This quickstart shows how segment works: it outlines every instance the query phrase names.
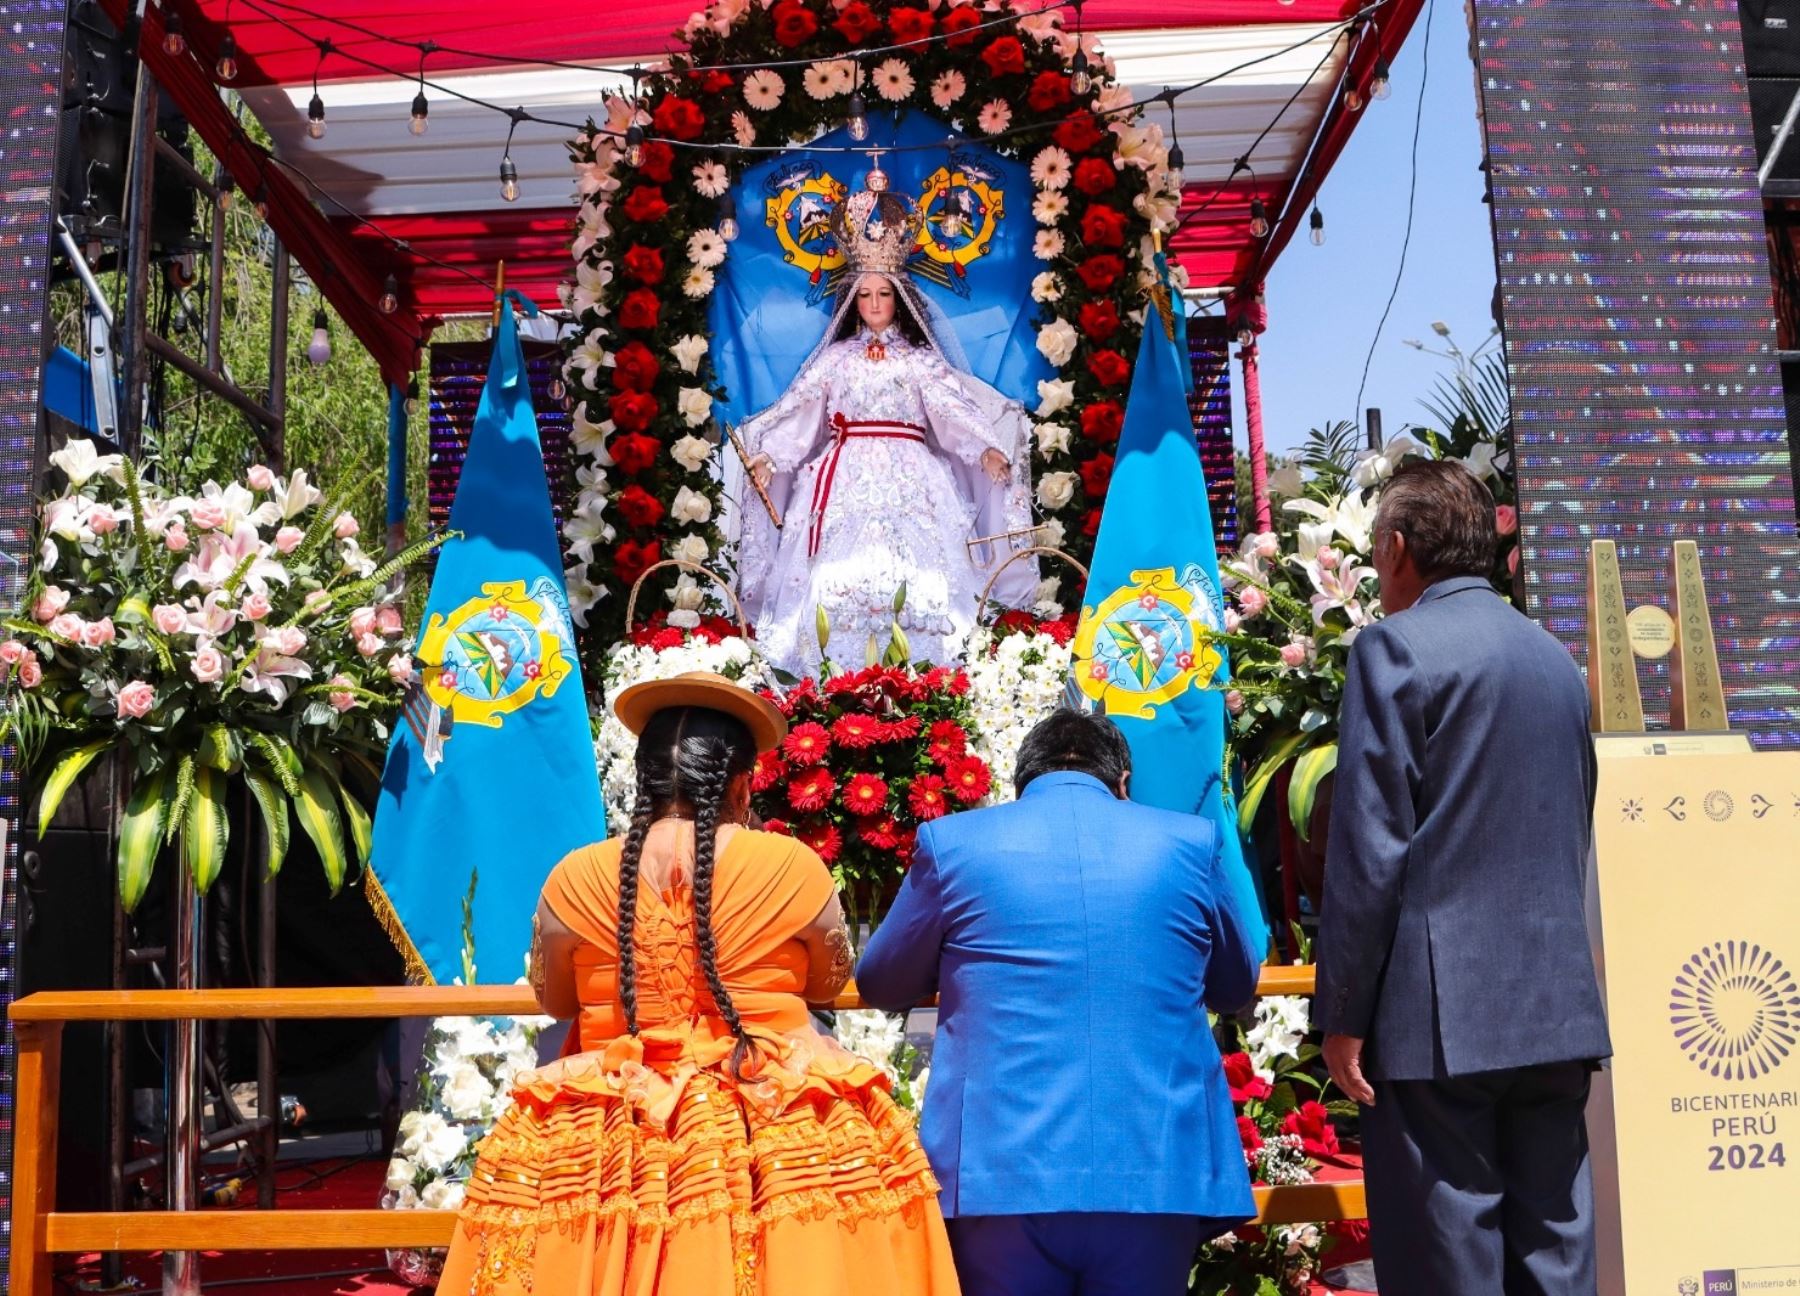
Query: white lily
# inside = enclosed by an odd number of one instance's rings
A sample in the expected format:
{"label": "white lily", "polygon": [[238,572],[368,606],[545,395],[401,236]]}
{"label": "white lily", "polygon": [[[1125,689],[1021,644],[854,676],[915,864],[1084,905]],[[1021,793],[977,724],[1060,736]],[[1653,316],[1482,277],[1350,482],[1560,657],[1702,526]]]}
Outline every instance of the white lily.
{"label": "white lily", "polygon": [[1270,473],[1267,480],[1269,494],[1287,499],[1299,498],[1304,489],[1304,482],[1301,470],[1296,464],[1287,464]]}
{"label": "white lily", "polygon": [[1498,474],[1498,468],[1496,462],[1499,448],[1495,443],[1482,441],[1475,444],[1471,449],[1471,453],[1460,461],[1469,472],[1479,480],[1485,480]]}
{"label": "white lily", "polygon": [[1369,554],[1376,511],[1376,501],[1365,492],[1357,491],[1338,497],[1326,505],[1310,499],[1290,499],[1283,504],[1284,511],[1299,513],[1329,525],[1344,542],[1347,549],[1359,554]]}
{"label": "white lily", "polygon": [[123,457],[119,455],[101,455],[91,440],[69,440],[64,448],[49,455],[49,461],[64,472],[73,486],[78,488],[97,475],[104,474],[116,480],[122,480]]}
{"label": "white lily", "polygon": [[291,580],[287,568],[269,556],[270,550],[261,540],[255,528],[247,524],[240,524],[229,537],[215,531],[207,534],[192,558],[177,567],[171,578],[172,586],[178,590],[191,583],[206,591],[214,590],[225,583],[246,559],[250,560],[243,573],[242,584],[253,592],[266,594],[269,581],[285,585]]}
{"label": "white lily", "polygon": [[597,307],[602,292],[613,278],[611,262],[584,259],[577,266],[576,284],[571,297],[572,307],[580,314]]}
{"label": "white lily", "polygon": [[1352,475],[1357,484],[1366,489],[1386,480],[1408,456],[1432,458],[1432,452],[1428,447],[1402,432],[1393,438],[1379,450],[1366,450],[1357,457],[1352,469]]}
{"label": "white lily", "polygon": [[279,510],[280,520],[289,521],[309,507],[323,498],[323,493],[308,483],[306,471],[297,469],[287,481],[278,480],[273,491],[273,502]]}

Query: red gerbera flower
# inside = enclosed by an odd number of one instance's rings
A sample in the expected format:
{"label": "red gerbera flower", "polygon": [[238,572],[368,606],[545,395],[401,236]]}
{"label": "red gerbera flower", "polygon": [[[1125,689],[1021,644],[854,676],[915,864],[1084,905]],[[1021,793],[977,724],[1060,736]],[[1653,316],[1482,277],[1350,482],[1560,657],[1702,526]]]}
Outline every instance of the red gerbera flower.
{"label": "red gerbera flower", "polygon": [[921,730],[921,722],[917,716],[907,715],[895,720],[881,725],[880,742],[895,742],[917,737]]}
{"label": "red gerbera flower", "polygon": [[783,740],[782,751],[798,767],[808,767],[816,765],[824,760],[831,747],[831,737],[822,726],[814,722],[808,722],[793,727]]}
{"label": "red gerbera flower", "polygon": [[826,806],[836,789],[836,781],[828,770],[821,767],[815,767],[800,774],[791,780],[788,786],[788,799],[791,807],[804,812],[820,811]]}
{"label": "red gerbera flower", "polygon": [[950,720],[942,720],[933,723],[929,731],[928,754],[931,760],[941,766],[946,766],[952,761],[964,755],[967,749],[967,734],[957,722]]}
{"label": "red gerbera flower", "polygon": [[790,769],[777,752],[769,751],[758,755],[752,778],[752,791],[758,793],[764,792],[789,774]]}
{"label": "red gerbera flower", "polygon": [[971,691],[971,682],[966,672],[959,668],[953,672],[948,682],[948,690],[952,696],[959,697],[965,696]]}
{"label": "red gerbera flower", "polygon": [[915,817],[922,822],[928,822],[941,817],[948,812],[949,806],[945,791],[946,779],[936,775],[924,774],[914,778],[908,796],[908,803]]}
{"label": "red gerbera flower", "polygon": [[859,824],[858,833],[864,843],[877,850],[892,850],[900,844],[904,836],[895,820],[890,816],[883,815],[877,818],[866,819]]}
{"label": "red gerbera flower", "polygon": [[761,822],[761,830],[776,834],[792,836],[793,832],[792,826],[787,821],[777,818],[763,818]]}
{"label": "red gerbera flower", "polygon": [[823,862],[829,864],[835,861],[841,852],[842,837],[837,827],[827,820],[807,825],[794,832],[795,837],[815,852]]}
{"label": "red gerbera flower", "polygon": [[978,756],[966,755],[946,764],[945,773],[951,792],[966,805],[976,803],[989,793],[992,783],[991,770]]}
{"label": "red gerbera flower", "polygon": [[832,726],[831,734],[834,740],[847,749],[860,750],[873,746],[882,737],[882,725],[874,716],[855,712],[842,715]]}
{"label": "red gerbera flower", "polygon": [[861,773],[851,778],[845,787],[843,795],[844,802],[851,811],[860,815],[870,815],[879,814],[885,806],[888,790],[887,783],[875,774]]}

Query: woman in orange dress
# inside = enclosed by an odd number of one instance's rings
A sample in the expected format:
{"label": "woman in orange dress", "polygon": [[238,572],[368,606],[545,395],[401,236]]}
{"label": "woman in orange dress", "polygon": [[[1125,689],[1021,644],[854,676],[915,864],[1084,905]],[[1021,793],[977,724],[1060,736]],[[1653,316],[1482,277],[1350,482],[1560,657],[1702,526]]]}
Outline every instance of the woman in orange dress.
{"label": "woman in orange dress", "polygon": [[570,1052],[554,1064],[517,1076],[511,1105],[482,1144],[438,1291],[444,1296],[955,1296],[958,1288],[932,1175],[908,1115],[893,1102],[885,1076],[812,1028],[807,1003],[829,1003],[848,980],[852,959],[831,875],[817,855],[791,838],[747,829],[754,757],[780,743],[786,723],[774,706],[722,677],[696,673],[627,688],[615,710],[639,738],[635,808],[626,836],[575,850],[552,871],[539,905],[532,966],[540,1005],[557,1018],[577,1017]]}

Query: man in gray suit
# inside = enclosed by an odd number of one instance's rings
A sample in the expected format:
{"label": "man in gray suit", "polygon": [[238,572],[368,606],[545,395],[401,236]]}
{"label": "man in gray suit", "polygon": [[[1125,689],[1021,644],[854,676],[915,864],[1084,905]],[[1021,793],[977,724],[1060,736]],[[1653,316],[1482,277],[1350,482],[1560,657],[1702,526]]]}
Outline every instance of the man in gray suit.
{"label": "man in gray suit", "polygon": [[1349,656],[1324,893],[1316,1008],[1335,1082],[1360,1105],[1375,1265],[1382,1296],[1590,1296],[1595,1290],[1591,1179],[1583,1119],[1592,1069],[1611,1051],[1583,914],[1596,773],[1585,682],[1558,641],[1502,600],[1488,581],[1496,546],[1494,503],[1483,485],[1455,461],[1406,464],[1383,488],[1372,547],[1386,618],[1362,631]]}

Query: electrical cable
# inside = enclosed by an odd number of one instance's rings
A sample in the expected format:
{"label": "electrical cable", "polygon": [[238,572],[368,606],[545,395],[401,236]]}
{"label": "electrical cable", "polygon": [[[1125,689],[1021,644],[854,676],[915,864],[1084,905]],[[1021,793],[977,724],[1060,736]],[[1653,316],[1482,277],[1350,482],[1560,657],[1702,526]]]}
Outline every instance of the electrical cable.
{"label": "electrical cable", "polygon": [[1365,360],[1353,410],[1359,425],[1362,417],[1362,401],[1372,360],[1402,282],[1415,217],[1418,170],[1418,147],[1422,126],[1423,110],[1428,79],[1431,21],[1435,0],[1427,0],[1424,15],[1425,32],[1421,50],[1422,61],[1411,149],[1407,213],[1398,264],[1393,284],[1380,317]]}

